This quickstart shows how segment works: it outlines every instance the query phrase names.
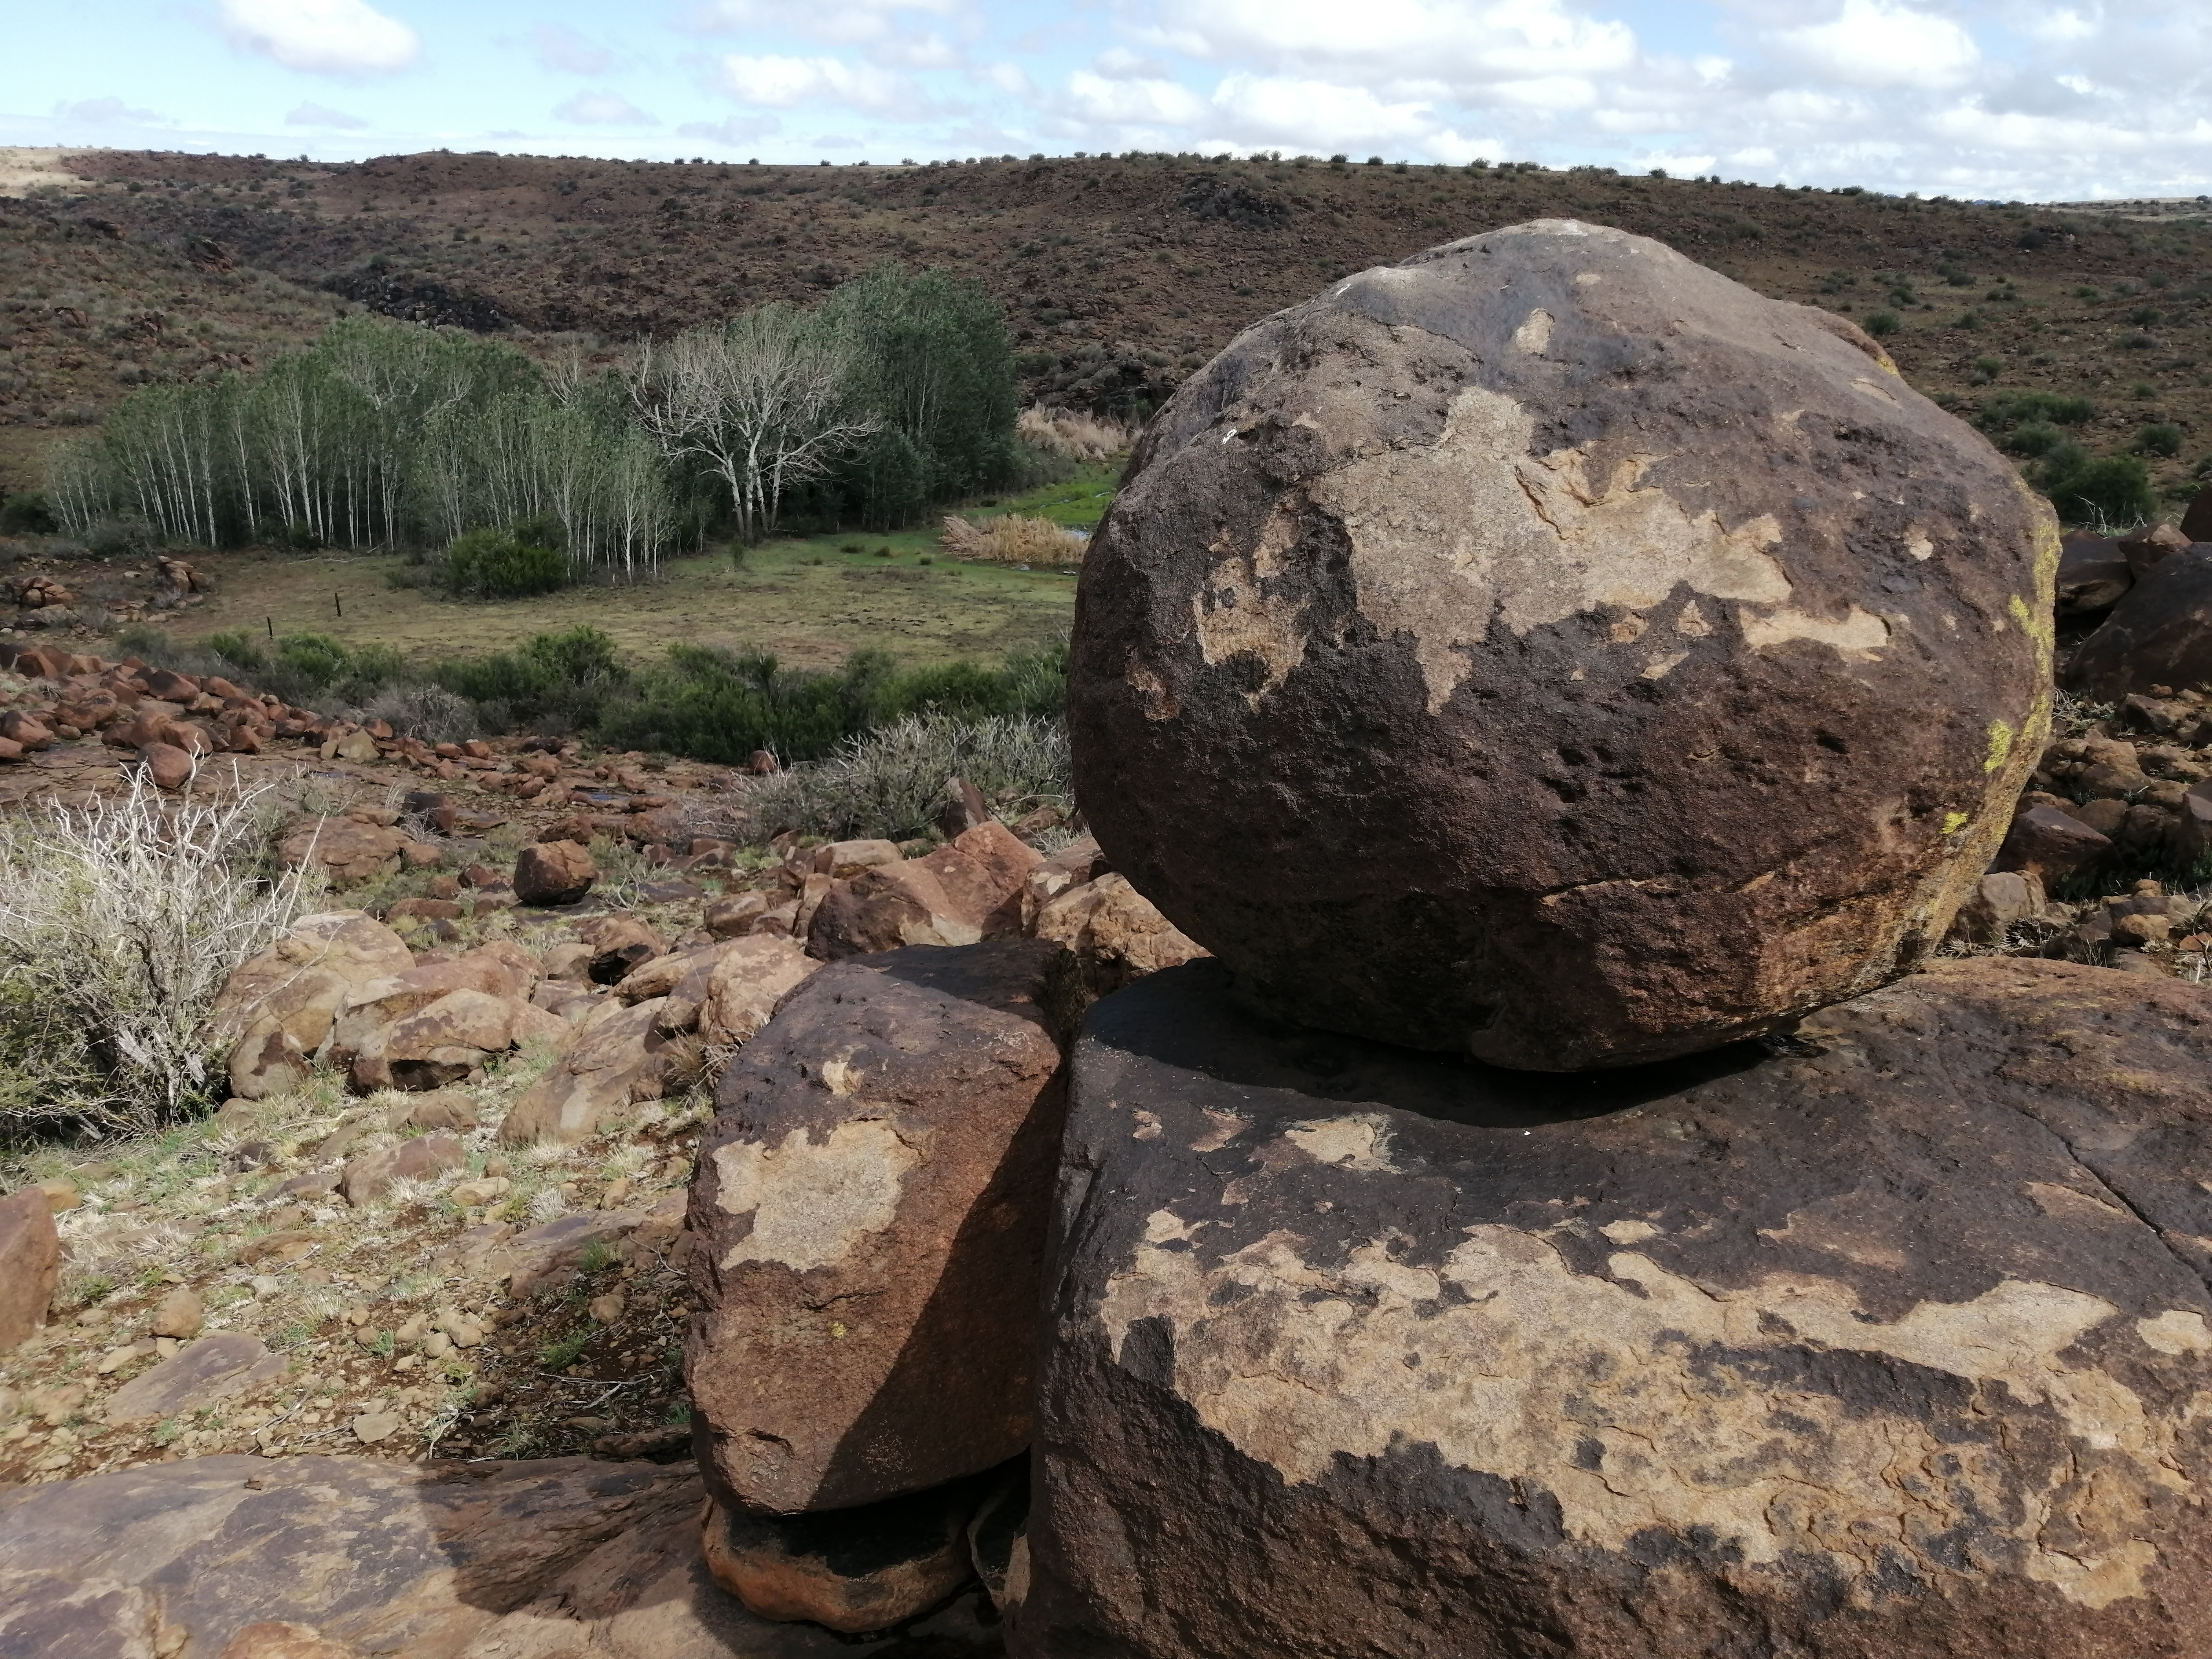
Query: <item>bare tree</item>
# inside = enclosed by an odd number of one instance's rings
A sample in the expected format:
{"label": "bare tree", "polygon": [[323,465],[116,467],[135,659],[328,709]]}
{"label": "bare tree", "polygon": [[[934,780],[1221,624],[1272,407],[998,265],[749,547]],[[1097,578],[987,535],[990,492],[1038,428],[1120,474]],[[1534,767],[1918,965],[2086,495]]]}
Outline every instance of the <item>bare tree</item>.
{"label": "bare tree", "polygon": [[755,542],[774,528],[786,494],[823,474],[877,428],[878,419],[855,408],[848,396],[853,360],[843,342],[792,307],[770,303],[717,324],[687,330],[665,346],[642,351],[632,378],[632,395],[640,420],[669,456],[702,459],[728,488],[741,538]]}

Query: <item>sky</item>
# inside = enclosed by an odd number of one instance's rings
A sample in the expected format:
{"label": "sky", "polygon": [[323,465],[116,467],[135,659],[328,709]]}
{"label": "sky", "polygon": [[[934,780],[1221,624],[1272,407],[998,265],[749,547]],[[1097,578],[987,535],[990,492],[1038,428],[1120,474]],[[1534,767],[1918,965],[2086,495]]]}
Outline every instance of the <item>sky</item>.
{"label": "sky", "polygon": [[1989,3],[1962,0],[0,0],[0,143],[206,150],[336,160],[437,149],[605,156],[846,162],[1149,150],[1366,155],[1455,164],[1482,158],[1993,199],[2061,200],[2212,193],[2212,0]]}

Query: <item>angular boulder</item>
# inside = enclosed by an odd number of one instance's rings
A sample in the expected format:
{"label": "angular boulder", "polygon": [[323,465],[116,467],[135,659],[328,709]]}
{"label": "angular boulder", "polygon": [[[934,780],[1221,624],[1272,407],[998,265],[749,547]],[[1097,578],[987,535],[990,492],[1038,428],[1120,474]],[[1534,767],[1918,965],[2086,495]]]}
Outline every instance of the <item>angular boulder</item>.
{"label": "angular boulder", "polygon": [[281,858],[288,866],[303,866],[310,863],[323,866],[333,884],[343,888],[398,871],[403,852],[410,843],[408,837],[394,828],[344,818],[324,817],[289,836],[281,846]]}
{"label": "angular boulder", "polygon": [[1034,925],[1035,936],[1066,945],[1080,966],[1086,988],[1094,995],[1109,994],[1139,976],[1210,954],[1176,927],[1122,876],[1110,872],[1052,897],[1037,914]]}
{"label": "angular boulder", "polygon": [[2068,682],[2077,690],[2098,701],[2117,702],[2159,684],[2181,690],[2212,683],[2212,544],[2193,545],[2152,566],[2112,607],[2105,622],[2076,648],[2068,667]]}
{"label": "angular boulder", "polygon": [[585,1017],[553,1066],[518,1099],[499,1128],[499,1141],[512,1146],[550,1140],[569,1144],[589,1139],[605,1121],[633,1103],[659,1097],[665,1077],[666,1037],[659,1026],[668,1000],[653,999],[629,1006],[611,999]]}
{"label": "angular boulder", "polygon": [[1042,862],[1042,855],[993,819],[920,859],[878,864],[829,888],[814,910],[807,929],[809,953],[825,960],[919,945],[957,945],[1012,935],[1023,928],[1022,897],[1027,876]]}
{"label": "angular boulder", "polygon": [[2212,1350],[2212,989],[2069,963],[1958,959],[1803,1020],[1793,1035],[1645,1067],[1554,1078],[1452,1065],[1354,1040],[1261,1025],[1232,1003],[1217,963],[1156,974],[1096,1006],[1074,1054],[1039,1390],[1039,1445],[1016,1655],[1394,1656],[1537,1652],[1650,1659],[1686,1652],[1825,1659],[2119,1659],[2211,1652],[2212,1431],[2200,1404]]}
{"label": "angular boulder", "polygon": [[0,1199],[0,1354],[21,1343],[46,1322],[48,1306],[58,1282],[61,1249],[47,1194],[37,1186],[28,1186]]}
{"label": "angular boulder", "polygon": [[491,1057],[529,1040],[560,1042],[569,1034],[564,1020],[514,998],[465,988],[452,991],[409,1014],[370,1031],[352,1055],[351,1075],[355,1087],[364,1093],[386,1088],[420,1093],[465,1079]]}
{"label": "angular boulder", "polygon": [[690,1199],[695,1309],[684,1361],[702,1470],[726,1509],[780,1515],[868,1504],[982,1472],[1019,1453],[1028,1444],[1039,1256],[1064,1103],[1053,1001],[1058,946],[1014,941],[889,952],[831,965],[804,981],[725,1073]]}
{"label": "angular boulder", "polygon": [[311,1060],[325,1048],[339,1011],[353,991],[372,981],[404,972],[414,963],[410,951],[395,932],[359,910],[319,913],[296,920],[285,935],[233,972],[215,1007],[216,1042],[228,1046],[232,1096],[257,1100],[298,1085],[308,1076]]}
{"label": "angular boulder", "polygon": [[574,902],[586,896],[597,880],[598,872],[587,849],[578,842],[562,840],[526,847],[518,856],[514,873],[514,886],[518,902],[532,906],[554,906]]}
{"label": "angular boulder", "polygon": [[1875,344],[1832,314],[1763,298],[1654,241],[1576,222],[1545,221],[1491,232],[1356,276],[1246,331],[1154,418],[1082,566],[1068,708],[1079,799],[1112,867],[1282,1017],[1536,1070],[1632,1063],[1714,1046],[1883,982],[1935,947],[1994,851],[2048,728],[2056,523],[1989,442],[1905,385]]}
{"label": "angular boulder", "polygon": [[748,1042],[767,1024],[781,1000],[821,966],[798,942],[787,938],[764,935],[735,940],[715,953],[701,1007],[698,1031],[709,1044],[729,1045]]}

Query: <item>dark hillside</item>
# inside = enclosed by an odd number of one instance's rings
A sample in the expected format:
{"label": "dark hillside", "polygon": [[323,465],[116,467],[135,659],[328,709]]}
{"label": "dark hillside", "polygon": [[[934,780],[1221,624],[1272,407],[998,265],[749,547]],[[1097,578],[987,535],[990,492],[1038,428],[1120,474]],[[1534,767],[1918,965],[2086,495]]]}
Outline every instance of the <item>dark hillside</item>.
{"label": "dark hillside", "polygon": [[661,332],[770,297],[807,300],[887,257],[972,274],[1010,307],[1031,396],[1121,412],[1149,408],[1241,327],[1346,272],[1499,224],[1545,216],[1579,216],[1654,236],[1769,295],[1899,319],[1887,343],[1913,383],[1972,408],[1985,387],[2054,390],[2094,398],[2099,413],[2081,434],[2092,450],[2127,448],[2147,422],[2179,425],[2179,453],[2154,459],[2161,482],[2176,489],[2212,445],[2212,234],[2197,217],[2154,222],[2037,209],[1506,167],[1472,169],[1138,157],[838,168],[562,160],[439,153],[334,166],[247,158],[97,151],[74,158],[88,191],[44,210],[120,227],[131,240],[254,269],[393,314],[478,328],[587,331],[609,340]]}

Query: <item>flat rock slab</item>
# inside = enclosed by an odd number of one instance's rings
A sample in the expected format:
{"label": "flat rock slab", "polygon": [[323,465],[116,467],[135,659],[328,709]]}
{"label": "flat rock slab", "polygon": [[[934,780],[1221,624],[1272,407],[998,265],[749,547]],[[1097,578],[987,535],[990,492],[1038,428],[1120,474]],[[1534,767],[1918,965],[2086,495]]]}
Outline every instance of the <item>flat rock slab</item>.
{"label": "flat rock slab", "polygon": [[[185,1633],[172,1659],[215,1659],[242,1629],[270,1620],[299,1624],[362,1655],[405,1655],[407,1659],[815,1659],[847,1651],[828,1632],[759,1620],[708,1579],[698,1542],[702,1492],[695,1474],[651,1464],[565,1459],[489,1465],[410,1466],[362,1459],[217,1457],[155,1465],[0,1493],[0,1653],[112,1659],[155,1659],[158,1632]],[[938,1620],[945,1659],[987,1655],[996,1643],[965,1613]]]}
{"label": "flat rock slab", "polygon": [[1237,1011],[1214,963],[1165,970],[1097,1005],[1075,1052],[1040,1388],[1038,1477],[1015,1650],[1036,1656],[1572,1655],[1637,1659],[1689,1653],[1801,1659],[2197,1659],[2212,1651],[2212,1420],[2202,1407],[2212,1360],[2212,990],[2071,964],[1981,958],[1952,962],[1805,1020],[1794,1036],[1638,1070],[1549,1078],[1454,1066],[1346,1039],[1263,1027]]}
{"label": "flat rock slab", "polygon": [[283,1373],[287,1363],[282,1356],[270,1353],[259,1339],[240,1333],[217,1333],[197,1340],[123,1386],[108,1401],[104,1412],[108,1422],[117,1425],[168,1417],[205,1407]]}

